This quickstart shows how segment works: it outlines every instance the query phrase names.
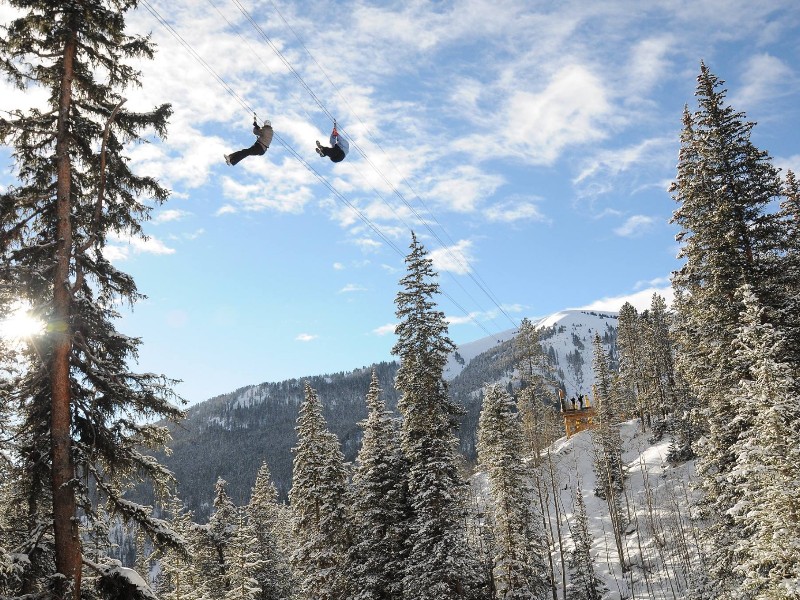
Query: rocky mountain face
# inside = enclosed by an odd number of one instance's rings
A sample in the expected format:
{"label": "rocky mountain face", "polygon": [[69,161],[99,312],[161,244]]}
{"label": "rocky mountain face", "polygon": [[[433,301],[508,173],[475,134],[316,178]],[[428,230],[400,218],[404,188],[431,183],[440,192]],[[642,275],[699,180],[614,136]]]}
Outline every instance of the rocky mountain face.
{"label": "rocky mountain face", "polygon": [[[329,428],[339,437],[346,460],[354,461],[360,445],[361,433],[358,423],[366,417],[365,399],[373,368],[377,373],[387,405],[392,411],[397,407],[398,394],[394,387],[397,362],[381,362],[350,371],[248,386],[208,400],[191,408],[186,419],[172,431],[171,454],[160,458],[177,476],[179,494],[201,522],[208,516],[216,479],[221,477],[228,482],[228,492],[237,504],[247,503],[258,469],[263,461],[267,461],[280,495],[285,499],[291,486],[292,448],[296,440],[294,428],[306,381],[316,390],[323,403]],[[452,397],[463,409],[458,435],[462,451],[469,462],[475,459],[476,432],[483,388],[488,382],[514,386],[514,329],[461,346],[451,357],[445,373]],[[592,382],[592,343],[595,333],[599,334],[613,365],[616,357],[617,313],[571,310],[554,314],[536,323],[541,329],[541,343],[567,396],[590,392]]]}

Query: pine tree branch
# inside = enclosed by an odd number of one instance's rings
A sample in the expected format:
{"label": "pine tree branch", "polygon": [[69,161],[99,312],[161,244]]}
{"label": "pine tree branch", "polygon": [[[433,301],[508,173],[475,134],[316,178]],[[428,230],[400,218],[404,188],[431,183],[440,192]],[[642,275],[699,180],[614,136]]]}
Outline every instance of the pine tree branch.
{"label": "pine tree branch", "polygon": [[[98,194],[95,206],[91,228],[88,236],[84,244],[77,249],[77,254],[82,254],[88,250],[98,239],[98,232],[100,228],[100,223],[104,198],[106,178],[106,158],[107,148],[111,125],[122,106],[126,102],[126,98],[122,98],[112,111],[107,120],[105,125],[100,154],[100,179],[98,187]],[[84,272],[79,263],[76,263],[76,278],[72,288],[73,295],[81,287],[84,277]]]}

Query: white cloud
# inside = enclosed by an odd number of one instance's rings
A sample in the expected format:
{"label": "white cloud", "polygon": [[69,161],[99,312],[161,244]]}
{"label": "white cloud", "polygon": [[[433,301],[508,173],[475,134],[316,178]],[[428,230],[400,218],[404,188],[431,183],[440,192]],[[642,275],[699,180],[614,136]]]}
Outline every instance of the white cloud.
{"label": "white cloud", "polygon": [[786,172],[790,169],[796,176],[800,176],[800,154],[796,154],[788,157],[775,157],[774,164],[782,170],[782,175],[785,176]]}
{"label": "white cloud", "polygon": [[300,214],[309,200],[313,197],[310,188],[303,186],[297,187],[286,181],[276,178],[269,182],[260,181],[249,183],[243,183],[239,180],[227,176],[222,178],[222,188],[225,195],[233,199],[246,211],[274,210],[283,213]]}
{"label": "white cloud", "polygon": [[523,220],[538,221],[544,221],[547,219],[540,210],[536,202],[524,200],[513,200],[494,204],[484,209],[483,213],[487,221],[511,223]]}
{"label": "white cloud", "polygon": [[377,250],[381,247],[381,243],[377,241],[370,238],[359,238],[352,241],[363,251],[366,252],[373,252]]}
{"label": "white cloud", "polygon": [[295,339],[296,341],[305,342],[309,342],[319,337],[315,334],[302,333],[298,335],[297,335]]}
{"label": "white cloud", "polygon": [[658,288],[669,287],[671,283],[670,277],[659,277],[649,280],[638,281],[634,286],[634,290],[639,290],[645,288]]}
{"label": "white cloud", "polygon": [[[497,141],[490,154],[517,154],[530,162],[548,165],[553,163],[567,147],[599,141],[606,137],[605,123],[612,115],[613,109],[607,94],[605,82],[585,65],[571,63],[552,75],[546,86],[541,91],[511,90],[502,107],[501,123],[507,124],[498,131],[502,138]],[[485,144],[481,144],[479,138],[475,138],[469,142],[485,153]]]}
{"label": "white cloud", "polygon": [[158,213],[153,220],[154,223],[158,224],[180,220],[190,215],[188,211],[177,209],[166,209],[168,210],[163,210]]}
{"label": "white cloud", "polygon": [[112,245],[105,245],[102,251],[103,257],[110,262],[114,263],[123,261],[128,258],[128,247]]}
{"label": "white cloud", "polygon": [[396,324],[390,323],[376,328],[372,330],[372,333],[379,336],[384,336],[389,334],[393,334],[395,332]]}
{"label": "white cloud", "polygon": [[644,234],[647,230],[651,228],[655,221],[653,217],[642,215],[635,215],[628,218],[623,225],[614,229],[615,234],[622,237],[635,237]]}
{"label": "white cloud", "polygon": [[434,184],[427,195],[435,200],[441,205],[453,211],[466,213],[474,211],[481,202],[492,195],[505,182],[502,177],[482,171],[475,166],[463,165],[448,171],[447,175],[437,176]]}
{"label": "white cloud", "polygon": [[485,315],[480,311],[473,311],[466,315],[454,316],[447,316],[446,319],[449,325],[459,325],[469,323],[476,323],[480,317]]}
{"label": "white cloud", "polygon": [[795,81],[796,77],[791,67],[778,58],[766,53],[751,56],[742,76],[743,83],[729,99],[731,105],[746,112],[753,109],[757,105],[766,100],[782,95],[790,82]]}
{"label": "white cloud", "polygon": [[227,204],[222,206],[215,212],[215,216],[221,216],[227,214],[234,214],[238,212],[236,208],[229,204]]}
{"label": "white cloud", "polygon": [[470,240],[461,240],[452,246],[440,248],[430,251],[429,257],[433,262],[434,268],[439,272],[452,272],[458,274],[466,274],[472,271],[470,264],[472,261],[471,253],[472,243]]}
{"label": "white cloud", "polygon": [[340,289],[338,293],[349,293],[365,291],[368,289],[363,286],[356,284],[350,283],[346,285],[341,289]]}
{"label": "white cloud", "polygon": [[175,249],[169,247],[161,241],[151,236],[146,239],[142,239],[137,237],[130,238],[128,241],[130,245],[134,248],[136,252],[162,255],[175,254]]}
{"label": "white cloud", "polygon": [[670,161],[674,164],[674,159],[678,142],[673,137],[659,137],[646,139],[631,146],[622,148],[599,151],[585,161],[579,173],[573,180],[573,184],[580,184],[595,178],[606,179],[610,177],[615,177],[634,168],[641,169],[642,165],[653,164],[661,165]]}
{"label": "white cloud", "polygon": [[346,268],[345,267],[342,263],[338,262],[336,262],[332,264],[334,270],[343,270]]}
{"label": "white cloud", "polygon": [[169,247],[163,242],[152,236],[145,239],[135,236],[131,236],[119,234],[111,234],[108,239],[122,245],[107,245],[103,252],[104,256],[109,260],[123,260],[127,258],[131,249],[137,254],[141,253],[161,255],[175,254],[175,249]]}
{"label": "white cloud", "polygon": [[649,37],[634,43],[630,51],[631,58],[629,66],[625,73],[626,79],[630,88],[629,92],[639,95],[646,94],[656,84],[663,80],[670,67],[667,55],[674,50],[676,39],[672,34],[667,33],[653,37]]}
{"label": "white cloud", "polygon": [[184,234],[183,237],[184,239],[191,240],[197,239],[205,233],[205,229],[203,228],[199,228],[201,229],[198,229],[193,232]]}
{"label": "white cloud", "polygon": [[626,301],[633,305],[639,312],[650,308],[653,294],[656,293],[664,298],[668,306],[672,304],[674,297],[672,286],[667,287],[653,287],[641,290],[632,294],[623,295],[614,297],[608,297],[597,300],[587,305],[577,308],[581,310],[595,310],[617,312]]}

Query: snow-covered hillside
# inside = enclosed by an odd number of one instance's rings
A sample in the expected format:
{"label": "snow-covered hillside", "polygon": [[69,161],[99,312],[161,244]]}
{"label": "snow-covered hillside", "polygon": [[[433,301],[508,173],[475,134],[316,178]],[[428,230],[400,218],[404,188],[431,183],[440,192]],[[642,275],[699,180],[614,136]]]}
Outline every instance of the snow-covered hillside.
{"label": "snow-covered hillside", "polygon": [[[574,309],[561,311],[532,323],[542,331],[541,342],[544,351],[550,355],[557,369],[568,396],[589,393],[594,380],[592,365],[592,345],[595,333],[599,333],[607,353],[615,345],[618,313]],[[450,357],[444,371],[445,378],[451,380],[460,374],[474,358],[514,338],[517,333],[516,329],[509,329],[499,334],[462,345]]]}
{"label": "snow-covered hillside", "polygon": [[[620,431],[623,443],[623,464],[628,465],[622,508],[628,522],[622,540],[625,571],[618,555],[607,503],[595,495],[595,475],[592,467],[594,455],[591,430],[558,441],[553,445],[552,454],[560,484],[560,501],[566,512],[565,521],[574,521],[574,492],[580,483],[594,540],[593,555],[596,572],[605,581],[608,591],[603,600],[627,598],[682,598],[689,584],[692,565],[698,562],[696,536],[697,523],[690,520],[689,502],[695,473],[693,460],[673,467],[666,462],[669,443],[668,436],[656,443],[649,442],[651,432],[641,432],[638,421],[632,420],[622,424]],[[570,538],[569,528],[562,525],[562,536]]]}
{"label": "snow-covered hillside", "polygon": [[[671,466],[666,461],[669,441],[667,437],[655,443],[649,441],[652,432],[641,432],[638,421],[632,420],[621,424],[620,432],[623,443],[623,463],[628,467],[621,509],[627,524],[621,537],[622,559],[614,536],[609,508],[605,500],[595,496],[594,454],[591,431],[585,431],[556,441],[550,449],[554,478],[550,478],[549,463],[546,454],[542,470],[543,480],[548,489],[551,530],[554,534],[553,560],[560,599],[563,587],[562,572],[566,570],[569,583],[568,559],[570,551],[574,548],[570,530],[575,526],[575,494],[580,486],[585,504],[593,543],[591,553],[596,574],[607,587],[602,600],[620,600],[624,598],[684,598],[690,585],[693,568],[700,564],[697,536],[698,522],[690,519],[690,501],[695,473],[693,461]],[[478,474],[473,481],[486,495],[485,478]],[[559,550],[558,530],[564,543],[564,563]],[[557,490],[559,506],[558,514],[553,501],[553,489]]]}

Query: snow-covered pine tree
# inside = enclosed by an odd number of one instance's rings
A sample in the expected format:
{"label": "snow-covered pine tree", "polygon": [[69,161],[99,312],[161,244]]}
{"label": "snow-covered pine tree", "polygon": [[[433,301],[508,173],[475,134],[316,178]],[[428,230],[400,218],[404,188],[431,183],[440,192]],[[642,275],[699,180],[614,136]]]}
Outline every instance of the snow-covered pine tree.
{"label": "snow-covered pine tree", "polygon": [[696,404],[692,398],[687,384],[675,367],[675,359],[672,329],[673,315],[667,308],[666,300],[655,292],[652,297],[650,310],[644,313],[644,340],[648,377],[652,380],[654,417],[656,424],[653,429],[669,431],[672,435],[668,457],[669,461],[684,461],[694,457],[692,446],[698,435],[695,423],[696,415]]}
{"label": "snow-covered pine tree", "polygon": [[336,436],[328,430],[317,392],[306,383],[304,401],[300,408],[296,429],[298,441],[294,451],[292,488],[289,497],[294,516],[294,535],[297,546],[290,559],[297,581],[296,596],[302,600],[337,600],[343,597],[349,587],[345,566],[350,544],[350,530],[345,506],[347,478],[339,442]]}
{"label": "snow-covered pine tree", "polygon": [[612,373],[608,369],[607,356],[600,337],[596,332],[593,343],[593,366],[595,378],[594,395],[594,404],[596,408],[596,427],[593,434],[593,438],[597,459],[594,466],[597,482],[595,491],[599,497],[606,498],[609,490],[622,491],[625,476],[621,458],[622,444],[619,428],[622,417],[616,404],[615,389]]}
{"label": "snow-covered pine tree", "polygon": [[[563,421],[553,406],[559,403],[555,391],[558,387],[551,358],[543,352],[540,341],[540,331],[525,317],[521,322],[514,340],[516,376],[519,380],[520,388],[516,395],[516,405],[521,425],[524,448],[532,467],[531,471],[536,499],[539,509],[538,513],[545,542],[548,574],[547,581],[554,599],[557,593],[556,572],[551,549],[564,547],[559,527],[553,532],[549,500],[551,492],[550,488],[554,478],[549,477],[552,460],[549,450],[551,443],[563,435]],[[583,382],[576,379],[575,386],[579,389]]]}
{"label": "snow-covered pine tree", "polygon": [[[263,558],[259,551],[256,527],[249,522],[243,510],[239,510],[236,531],[226,554],[226,560],[228,567],[229,588],[224,596],[224,600],[258,600],[263,597],[261,588],[255,575],[263,570]],[[272,596],[272,600],[278,600],[277,597]]]}
{"label": "snow-covered pine tree", "polygon": [[549,552],[542,529],[541,515],[534,510],[531,474],[524,462],[524,437],[513,400],[504,388],[494,384],[484,391],[482,410],[480,414],[477,449],[479,462],[486,472],[492,504],[495,555],[493,572],[496,597],[505,600],[537,599],[545,598],[550,587],[544,558]]}
{"label": "snow-covered pine tree", "polygon": [[[773,310],[762,306],[748,285],[739,292],[745,308],[736,342],[737,359],[750,371],[750,378],[741,380],[733,394],[738,410],[737,420],[743,420],[749,435],[739,437],[731,449],[736,461],[728,474],[733,491],[717,498],[715,509],[726,509],[732,520],[732,546],[716,550],[717,559],[726,560],[741,583],[727,587],[731,598],[763,599],[800,597],[800,503],[797,496],[797,483],[800,479],[800,390],[796,366],[782,362],[787,341],[772,324]],[[726,574],[713,562],[711,572],[719,577]]]}
{"label": "snow-covered pine tree", "polygon": [[514,339],[514,356],[515,376],[519,383],[519,390],[517,394],[517,406],[522,419],[525,437],[530,448],[531,457],[535,464],[539,462],[542,450],[562,435],[563,428],[560,423],[553,427],[554,421],[558,420],[551,407],[558,402],[554,391],[558,385],[549,359],[541,347],[539,330],[527,318],[523,318]]}
{"label": "snow-covered pine tree", "polygon": [[351,574],[351,591],[349,597],[353,600],[384,600],[401,599],[404,562],[406,554],[407,522],[407,486],[405,478],[405,463],[401,450],[396,422],[381,397],[381,390],[377,376],[374,370],[366,398],[368,417],[362,424],[364,433],[350,492],[353,520],[353,543],[349,556],[349,570]]}
{"label": "snow-covered pine tree", "polygon": [[200,538],[203,548],[194,554],[198,558],[202,557],[199,570],[201,577],[202,596],[207,600],[222,600],[231,587],[230,572],[230,555],[238,525],[238,511],[227,491],[227,482],[219,477],[215,485],[214,511],[207,524],[198,528],[201,533]]}
{"label": "snow-covered pine tree", "polygon": [[153,590],[161,600],[193,600],[193,592],[199,587],[199,577],[195,570],[193,556],[188,552],[190,541],[194,536],[193,532],[195,525],[192,521],[192,514],[184,509],[183,503],[177,496],[173,496],[166,504],[165,509],[172,529],[186,541],[180,548],[163,548],[158,556],[159,568]]}
{"label": "snow-covered pine tree", "polygon": [[664,422],[669,414],[675,409],[675,397],[678,393],[675,375],[673,350],[670,335],[670,317],[664,298],[655,292],[651,299],[651,308],[642,314],[642,341],[643,345],[645,377],[650,381],[652,399],[651,403],[652,419],[658,422]]}
{"label": "snow-covered pine tree", "polygon": [[541,346],[539,329],[527,318],[523,318],[520,323],[517,334],[514,338],[514,364],[516,368],[516,376],[519,381],[520,388],[532,387],[539,398],[555,401],[554,390],[558,385],[554,371],[553,365]]}
{"label": "snow-covered pine tree", "polygon": [[601,579],[596,575],[591,550],[593,540],[589,525],[586,507],[580,482],[578,482],[575,493],[574,521],[569,525],[574,545],[569,561],[570,580],[566,592],[568,600],[600,600],[607,589]]}
{"label": "snow-covered pine tree", "polygon": [[444,600],[472,597],[478,580],[478,563],[467,547],[464,517],[466,506],[466,485],[460,473],[454,428],[454,418],[458,410],[449,397],[443,372],[448,356],[456,347],[448,336],[445,317],[436,304],[439,287],[433,264],[424,247],[412,232],[411,249],[405,260],[407,272],[400,282],[401,289],[396,296],[396,314],[399,320],[395,330],[398,339],[391,352],[401,358],[395,386],[402,394],[397,406],[403,417],[401,444],[408,463],[409,499],[412,513],[408,540],[410,545],[403,583],[404,598],[416,600]]}
{"label": "snow-covered pine tree", "polygon": [[253,576],[261,589],[259,600],[287,600],[291,599],[292,581],[288,558],[287,527],[286,512],[279,503],[276,489],[272,481],[268,465],[264,461],[259,470],[251,494],[251,498],[246,508],[248,522],[254,529],[255,538],[254,545],[260,557],[261,564]]}
{"label": "snow-covered pine tree", "polygon": [[[42,536],[41,542],[54,544],[56,580],[60,593],[80,597],[82,555],[78,531],[79,513],[91,523],[94,503],[81,483],[87,479],[100,498],[110,502],[115,513],[138,522],[151,535],[163,542],[174,542],[167,527],[151,519],[149,510],[121,498],[128,483],[144,475],[163,486],[167,472],[155,461],[141,453],[143,448],[163,448],[167,429],[153,424],[163,418],[177,418],[182,414],[173,404],[172,382],[160,376],[130,372],[140,340],[119,334],[115,328],[118,306],[141,298],[131,277],[115,269],[102,254],[109,231],[123,231],[135,237],[142,235],[141,223],[151,210],[140,198],[163,202],[168,194],[152,177],[134,175],[124,155],[124,145],[138,141],[143,131],[163,135],[171,109],[167,104],[145,113],[128,112],[122,107],[125,88],[137,85],[139,74],[124,61],[153,55],[150,39],[126,33],[125,14],[137,4],[136,0],[61,2],[47,0],[13,1],[9,4],[19,11],[0,37],[0,70],[21,89],[42,88],[47,98],[36,108],[14,111],[0,122],[0,143],[13,145],[17,183],[0,193],[0,278],[8,287],[8,296],[32,306],[34,314],[47,324],[47,331],[26,354],[27,369],[13,381],[13,401],[21,406],[17,462],[29,469],[26,475],[37,493],[47,489],[51,492],[31,499],[31,522],[39,515],[52,514],[53,536]],[[39,580],[34,587],[40,591],[49,583]]]}
{"label": "snow-covered pine tree", "polygon": [[619,359],[619,369],[618,376],[623,394],[622,409],[629,414],[635,414],[639,417],[642,428],[648,427],[652,424],[653,410],[651,403],[652,397],[648,379],[645,377],[646,365],[642,319],[634,306],[626,301],[619,310],[617,348]]}
{"label": "snow-covered pine tree", "polygon": [[[696,447],[698,455],[697,466],[707,506],[714,508],[705,515],[715,521],[706,531],[719,584],[724,588],[738,589],[738,578],[732,571],[735,563],[723,561],[740,536],[729,510],[735,506],[736,490],[730,475],[737,459],[733,449],[737,441],[748,436],[752,421],[739,412],[741,407],[732,392],[741,381],[752,378],[747,365],[737,360],[734,348],[744,308],[736,289],[748,284],[762,305],[786,305],[785,286],[777,285],[774,255],[780,250],[780,222],[767,209],[782,194],[782,183],[767,153],[758,149],[749,139],[754,125],[725,103],[723,83],[702,63],[696,93],[699,109],[694,113],[684,110],[677,178],[670,189],[678,205],[672,219],[681,229],[677,237],[685,264],[673,274],[676,320],[676,365],[686,380],[703,416],[704,435]],[[731,504],[720,504],[726,498]]]}
{"label": "snow-covered pine tree", "polygon": [[776,275],[773,282],[775,293],[781,300],[773,304],[779,309],[776,316],[787,339],[784,362],[800,364],[800,183],[790,169],[786,174],[783,190],[784,198],[781,204],[779,214],[782,233],[779,237],[782,244],[780,251],[773,256],[775,264],[773,271]]}
{"label": "snow-covered pine tree", "polygon": [[594,454],[595,492],[598,497],[605,499],[608,507],[619,561],[623,572],[629,569],[624,552],[623,537],[626,520],[622,507],[622,492],[624,485],[625,472],[622,460],[622,442],[620,432],[620,424],[622,416],[617,409],[615,383],[613,377],[608,368],[607,356],[600,337],[596,332],[593,344],[593,365],[595,378],[594,395],[594,402],[596,409],[596,424],[592,436]]}

